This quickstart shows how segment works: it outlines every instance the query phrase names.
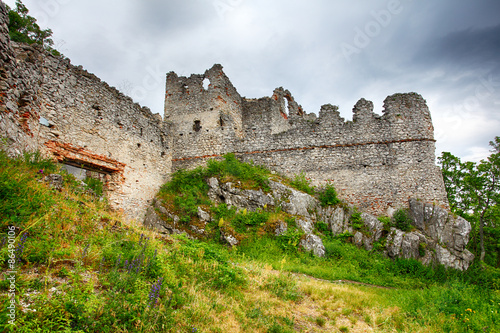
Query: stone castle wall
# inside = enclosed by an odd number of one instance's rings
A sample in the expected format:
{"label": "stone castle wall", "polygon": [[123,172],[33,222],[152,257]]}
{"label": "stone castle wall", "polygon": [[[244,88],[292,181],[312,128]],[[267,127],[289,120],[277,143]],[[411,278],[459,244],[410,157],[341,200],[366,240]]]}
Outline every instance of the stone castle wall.
{"label": "stone castle wall", "polygon": [[6,139],[6,149],[12,154],[39,149],[63,163],[100,173],[105,181],[112,206],[124,210],[129,218],[141,218],[149,202],[172,171],[204,164],[210,158],[219,158],[226,153],[233,152],[243,160],[251,160],[291,177],[302,172],[318,186],[333,181],[341,198],[370,213],[384,214],[407,204],[409,198],[415,198],[447,208],[448,204],[440,171],[436,164],[432,121],[425,101],[419,94],[396,94],[386,99],[382,116],[374,114],[372,102],[361,99],[354,107],[353,121],[344,121],[335,106],[324,105],[318,115],[305,113],[288,90],[277,88],[271,97],[248,99],[241,97],[220,66],[216,65],[201,75],[181,77],[172,72],[167,74],[164,121],[119,92],[80,67],[73,66],[68,59],[52,56],[37,46],[18,45],[9,41],[7,26],[8,17],[4,5],[0,1],[0,135]]}
{"label": "stone castle wall", "polygon": [[53,56],[34,46],[22,45],[9,42],[6,24],[8,20],[4,6],[0,4],[0,16],[2,67],[0,128],[1,135],[7,138],[8,150],[14,154],[27,150],[39,149],[64,163],[101,173],[105,179],[109,201],[115,208],[124,210],[129,218],[142,218],[149,201],[153,198],[170,173],[172,155],[171,138],[159,114],[153,115],[149,109],[140,106],[98,78],[79,67],[73,66],[68,59]]}
{"label": "stone castle wall", "polygon": [[[178,127],[173,127],[174,144],[173,169],[187,168],[202,164],[209,158],[218,157],[225,153],[233,152],[243,160],[263,165],[291,177],[302,172],[316,185],[323,185],[329,181],[333,182],[341,198],[370,213],[386,214],[399,207],[406,206],[409,198],[417,198],[449,208],[440,169],[435,165],[435,142],[433,136],[433,127],[429,111],[423,98],[415,93],[391,95],[384,101],[383,116],[373,113],[373,103],[362,99],[353,108],[353,121],[342,120],[336,106],[324,105],[318,116],[304,112],[301,106],[296,103],[289,91],[279,88],[275,90],[272,96],[259,99],[242,99],[227,78],[223,75],[225,80],[215,87],[208,87],[209,97],[215,100],[229,91],[231,100],[242,101],[237,108],[241,114],[243,136],[227,131],[222,135],[224,128],[215,119],[226,117],[228,123],[234,122],[233,114],[227,110],[229,103],[210,110],[203,103],[207,98],[207,92],[202,90],[191,91],[177,96],[174,103],[169,95],[172,83],[167,81],[166,111],[175,110],[177,120],[185,115],[178,104],[186,99],[198,110],[183,117],[187,124],[198,124],[203,130],[177,133]],[[192,87],[194,80],[201,81],[206,77],[201,75],[188,78],[175,78]],[[208,73],[216,68],[221,71],[220,65],[215,65]],[[214,133],[221,135],[214,140]],[[204,115],[206,109],[210,117]]]}
{"label": "stone castle wall", "polygon": [[[39,87],[38,83],[42,80],[40,71],[32,71],[31,68],[24,69],[17,65],[17,59],[11,45],[8,33],[8,18],[7,11],[4,4],[0,1],[0,122],[1,138],[0,145],[11,155],[18,155],[24,151],[32,152],[38,149],[38,120],[40,108],[39,93]],[[29,58],[27,62],[35,62],[39,59]]]}

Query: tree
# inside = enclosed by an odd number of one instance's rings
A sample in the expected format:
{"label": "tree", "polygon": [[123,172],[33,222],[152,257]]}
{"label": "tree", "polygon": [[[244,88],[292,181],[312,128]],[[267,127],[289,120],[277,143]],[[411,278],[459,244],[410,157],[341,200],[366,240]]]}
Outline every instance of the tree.
{"label": "tree", "polygon": [[58,51],[51,47],[55,44],[51,38],[53,33],[51,29],[41,29],[37,23],[35,18],[29,15],[29,11],[25,5],[23,4],[21,0],[17,0],[15,11],[8,6],[7,7],[9,18],[9,22],[8,26],[10,39],[15,42],[31,44],[35,43],[40,45],[45,49],[55,55],[61,55]]}
{"label": "tree", "polygon": [[[475,230],[479,232],[479,244],[475,241],[477,255],[477,245],[479,245],[480,260],[484,262],[485,256],[485,240],[484,231],[487,226],[489,235],[496,234],[496,228],[498,224],[498,205],[500,201],[500,137],[496,137],[495,140],[490,142],[490,146],[492,146],[492,153],[488,158],[477,163],[471,162],[461,162],[459,158],[445,151],[439,159],[441,166],[446,189],[451,209],[453,212],[466,218],[472,222]],[[497,265],[500,264],[497,260]]]}

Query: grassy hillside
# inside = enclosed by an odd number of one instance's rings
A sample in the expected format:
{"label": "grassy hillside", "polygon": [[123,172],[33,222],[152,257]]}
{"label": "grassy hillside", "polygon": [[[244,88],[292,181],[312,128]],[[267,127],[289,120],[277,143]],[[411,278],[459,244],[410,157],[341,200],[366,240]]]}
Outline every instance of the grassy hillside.
{"label": "grassy hillside", "polygon": [[[126,225],[119,215],[109,210],[106,202],[69,175],[57,171],[56,166],[33,153],[13,161],[0,152],[0,264],[2,268],[0,330],[10,332],[330,332],[500,332],[499,273],[488,267],[474,266],[466,273],[424,267],[414,260],[392,261],[375,252],[369,253],[329,236],[325,229],[321,231],[327,252],[326,258],[318,258],[298,250],[293,233],[281,238],[268,235],[262,227],[280,212],[260,212],[259,216],[222,207],[213,207],[203,194],[205,190],[202,180],[210,173],[238,181],[246,188],[265,188],[270,173],[263,169],[241,164],[233,159],[209,164],[210,168],[178,173],[158,195],[181,213],[186,223],[192,220],[194,206],[201,205],[220,211],[221,217],[212,227],[213,237],[204,242],[191,240],[183,236],[159,236],[137,225]],[[238,228],[243,237],[240,247],[231,249],[218,242],[217,233],[220,228]],[[16,326],[9,325],[10,270],[15,270]],[[51,188],[42,179],[51,172],[63,174],[64,182],[62,189]],[[13,249],[9,249],[9,232],[14,229]],[[308,187],[299,177],[292,184]],[[15,256],[15,264],[9,263],[9,255]],[[266,214],[268,219],[263,223],[260,216]]]}

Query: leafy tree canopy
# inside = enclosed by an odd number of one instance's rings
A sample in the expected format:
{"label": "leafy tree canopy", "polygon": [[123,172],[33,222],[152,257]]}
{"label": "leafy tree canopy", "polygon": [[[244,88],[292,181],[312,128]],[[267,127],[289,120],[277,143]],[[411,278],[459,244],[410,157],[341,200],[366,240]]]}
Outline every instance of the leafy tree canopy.
{"label": "leafy tree canopy", "polygon": [[31,44],[38,44],[48,51],[55,55],[61,55],[58,51],[51,47],[55,44],[51,38],[53,33],[51,29],[43,29],[37,24],[37,20],[33,17],[29,15],[29,11],[25,5],[23,4],[21,0],[16,0],[16,9],[11,9],[8,5],[7,7],[9,18],[9,22],[8,26],[10,39],[15,42]]}
{"label": "leafy tree canopy", "polygon": [[[451,208],[453,212],[471,221],[473,228],[473,250],[480,255],[480,261],[484,260],[487,254],[500,266],[500,244],[495,239],[500,227],[500,211],[499,207],[500,199],[500,137],[495,137],[494,141],[490,141],[491,154],[488,158],[477,163],[473,162],[463,162],[457,157],[448,152],[444,152],[438,159],[441,165],[444,182]],[[494,251],[495,253],[486,253],[486,250]]]}

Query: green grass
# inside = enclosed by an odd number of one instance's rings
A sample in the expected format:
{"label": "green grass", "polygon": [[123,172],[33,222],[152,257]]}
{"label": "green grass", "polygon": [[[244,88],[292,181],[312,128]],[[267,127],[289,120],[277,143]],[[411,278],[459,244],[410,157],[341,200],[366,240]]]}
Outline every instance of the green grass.
{"label": "green grass", "polygon": [[297,189],[308,194],[312,195],[316,194],[316,190],[314,186],[311,185],[310,180],[309,180],[305,177],[305,173],[301,172],[300,174],[295,175],[294,179],[289,181],[288,184]]}
{"label": "green grass", "polygon": [[[18,251],[17,299],[34,311],[17,311],[16,328],[8,326],[6,308],[8,283],[3,273],[0,281],[0,332],[174,332],[283,332],[324,330],[329,331],[355,331],[354,326],[359,325],[383,332],[494,332],[500,330],[499,314],[500,302],[500,272],[489,266],[474,265],[465,273],[438,267],[426,267],[414,260],[391,260],[376,251],[368,252],[327,235],[328,228],[317,226],[317,231],[325,236],[326,258],[317,258],[296,248],[302,235],[294,226],[293,217],[277,211],[262,210],[255,212],[238,211],[221,205],[212,211],[226,228],[231,228],[245,236],[237,248],[231,249],[219,243],[216,236],[207,242],[191,240],[183,236],[161,237],[139,227],[125,224],[119,215],[109,210],[106,203],[81,190],[80,185],[70,175],[65,175],[64,189],[60,192],[50,189],[41,179],[42,173],[57,172],[57,166],[35,154],[12,160],[0,151],[0,242],[5,239],[9,225],[16,225],[17,247],[23,233],[27,235],[23,250]],[[200,168],[188,177],[182,172],[161,190],[166,198],[173,199],[178,190],[192,191],[192,200],[198,203],[208,199],[194,195],[205,192],[203,181],[208,174]],[[339,285],[304,277],[298,273],[329,281],[348,280],[393,288],[383,289],[364,286]],[[269,228],[278,220],[288,221],[289,231],[281,236],[273,236]],[[3,242],[0,251],[0,266],[6,271],[8,260],[8,249]],[[222,168],[211,166],[231,181],[238,180]],[[256,186],[257,182],[252,176],[241,182],[242,186]],[[218,219],[212,226],[215,231],[220,227]]]}

